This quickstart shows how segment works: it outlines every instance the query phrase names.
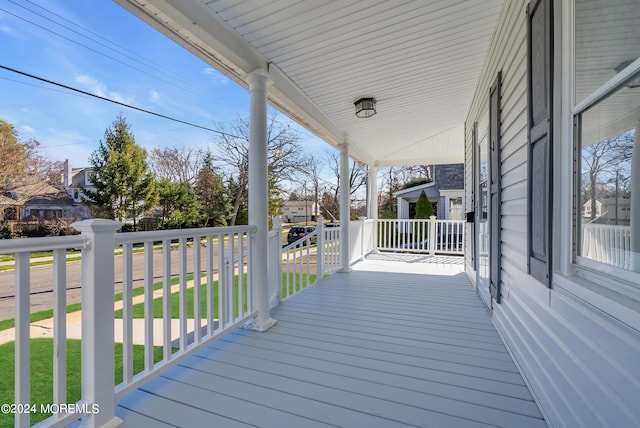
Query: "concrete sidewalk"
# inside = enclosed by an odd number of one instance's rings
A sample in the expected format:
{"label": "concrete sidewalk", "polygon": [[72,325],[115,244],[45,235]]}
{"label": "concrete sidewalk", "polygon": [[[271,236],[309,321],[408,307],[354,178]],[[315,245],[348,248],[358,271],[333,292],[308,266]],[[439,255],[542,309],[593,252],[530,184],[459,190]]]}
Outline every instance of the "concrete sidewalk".
{"label": "concrete sidewalk", "polygon": [[[53,337],[54,318],[50,318],[31,323],[30,328],[30,338],[49,338]],[[67,336],[68,339],[81,339],[82,311],[76,311],[66,314]],[[133,319],[134,340],[134,344],[144,344],[144,319]],[[154,345],[159,342],[162,346],[163,336],[163,319],[154,319]],[[0,331],[0,344],[8,343],[15,340],[15,328],[11,328],[6,330]],[[122,319],[115,319],[115,333],[114,338],[115,342],[122,342],[123,330],[123,326]],[[179,337],[180,328],[179,319],[172,319],[171,325],[172,339]],[[133,305],[144,302],[144,295],[134,296],[132,300]],[[114,312],[123,308],[123,301],[118,301],[114,303]],[[162,297],[164,293],[162,289],[154,290],[153,298]],[[177,284],[171,287],[171,294],[178,292],[181,286]],[[193,320],[188,320],[188,330],[192,334],[194,324]],[[187,282],[187,288],[192,288],[194,284],[193,280]],[[206,284],[206,278],[201,278],[201,283]],[[218,278],[214,276],[214,281]],[[203,320],[202,325],[206,324]]]}

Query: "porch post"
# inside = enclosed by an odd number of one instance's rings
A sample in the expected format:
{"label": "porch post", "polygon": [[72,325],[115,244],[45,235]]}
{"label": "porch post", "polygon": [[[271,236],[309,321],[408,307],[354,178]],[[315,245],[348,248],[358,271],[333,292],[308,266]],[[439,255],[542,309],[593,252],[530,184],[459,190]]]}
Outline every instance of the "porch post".
{"label": "porch post", "polygon": [[640,272],[640,124],[635,127],[635,134],[632,154],[631,175],[631,200],[630,239],[631,239],[630,246],[631,254],[630,267],[631,271]]}
{"label": "porch post", "polygon": [[82,401],[90,406],[95,405],[99,406],[99,411],[87,415],[82,418],[82,427],[114,427],[122,423],[121,419],[115,416],[114,369],[115,362],[114,349],[114,313],[112,304],[114,297],[114,251],[115,243],[114,232],[120,229],[121,223],[106,219],[90,219],[71,224],[91,243],[88,247],[82,250],[82,288],[81,293],[82,315],[81,378]]}
{"label": "porch post", "polygon": [[349,165],[349,150],[348,143],[346,142],[340,146],[340,176],[339,180],[340,196],[340,223],[341,227],[340,244],[340,252],[342,272],[350,272],[350,194]]}
{"label": "porch post", "polygon": [[371,166],[369,171],[367,183],[368,185],[368,193],[369,199],[367,202],[367,216],[368,218],[377,220],[378,216],[378,191],[377,176],[378,170],[377,166]]}
{"label": "porch post", "polygon": [[249,127],[249,180],[248,203],[248,222],[257,228],[251,247],[251,268],[253,307],[257,312],[257,316],[244,327],[263,332],[275,325],[276,321],[270,318],[269,310],[268,275],[268,174],[267,88],[270,83],[269,75],[263,69],[256,69],[247,76],[246,80],[249,85],[250,106]]}

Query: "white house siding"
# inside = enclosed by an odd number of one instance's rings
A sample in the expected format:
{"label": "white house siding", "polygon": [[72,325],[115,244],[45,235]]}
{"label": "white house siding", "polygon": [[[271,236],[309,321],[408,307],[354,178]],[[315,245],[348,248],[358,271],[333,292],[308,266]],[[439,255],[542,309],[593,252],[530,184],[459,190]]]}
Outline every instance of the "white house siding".
{"label": "white house siding", "polygon": [[[472,127],[489,109],[489,87],[501,69],[503,79],[501,104],[502,108],[501,143],[502,180],[501,259],[502,303],[493,303],[492,318],[531,387],[550,425],[556,427],[617,427],[638,426],[640,411],[637,406],[640,389],[640,332],[618,319],[624,319],[615,307],[627,306],[631,317],[638,317],[638,305],[618,295],[608,297],[601,291],[599,299],[586,303],[582,296],[591,291],[577,280],[555,275],[551,290],[527,274],[527,172],[526,1],[507,1],[466,122],[466,202],[471,204],[472,174]],[[556,58],[560,58],[560,41],[561,3],[556,1]],[[556,128],[555,146],[572,143],[560,139]],[[560,225],[554,223],[554,234],[559,233]],[[467,266],[471,268],[471,255],[467,254]],[[468,269],[469,275],[474,279],[475,271]],[[559,250],[553,253],[557,260]],[[555,86],[561,83],[556,77]],[[569,194],[559,197],[571,198]],[[561,161],[556,154],[556,163]]]}

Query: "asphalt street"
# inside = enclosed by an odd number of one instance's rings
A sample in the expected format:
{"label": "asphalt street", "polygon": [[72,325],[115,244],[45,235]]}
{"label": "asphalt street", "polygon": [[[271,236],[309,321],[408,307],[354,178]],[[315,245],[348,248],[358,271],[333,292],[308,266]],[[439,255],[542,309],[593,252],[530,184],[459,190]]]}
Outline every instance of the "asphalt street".
{"label": "asphalt street", "polygon": [[[31,313],[51,309],[53,304],[53,265],[45,265],[31,268],[30,274],[31,284]],[[0,320],[15,318],[15,271],[1,271],[0,276]],[[67,304],[81,302],[81,261],[67,262]],[[133,270],[134,288],[143,285],[144,275],[144,253],[134,253],[133,258]],[[163,251],[154,251],[153,264],[154,282],[160,281],[163,274]],[[122,286],[122,256],[115,256],[115,279],[116,293],[121,292]],[[171,253],[171,272],[174,277],[179,274],[179,252],[175,248]],[[188,273],[194,273],[194,250],[190,247],[187,252],[187,259]],[[201,253],[201,270],[206,269],[206,251],[203,246]],[[218,253],[218,245],[213,245],[215,258]]]}

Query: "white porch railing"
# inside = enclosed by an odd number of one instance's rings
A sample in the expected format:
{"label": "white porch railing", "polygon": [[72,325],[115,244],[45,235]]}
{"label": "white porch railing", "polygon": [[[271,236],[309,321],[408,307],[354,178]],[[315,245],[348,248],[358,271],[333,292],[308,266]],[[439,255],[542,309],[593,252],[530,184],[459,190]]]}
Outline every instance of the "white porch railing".
{"label": "white porch railing", "polygon": [[[82,395],[69,413],[59,412],[36,426],[62,427],[82,418],[83,426],[115,426],[120,421],[115,416],[115,403],[126,394],[169,368],[204,345],[207,340],[232,330],[255,315],[252,305],[252,284],[249,270],[251,239],[256,227],[246,226],[113,234],[120,224],[109,220],[88,220],[73,225],[83,233],[78,236],[42,238],[0,241],[0,254],[14,254],[16,262],[15,277],[16,314],[15,325],[15,404],[31,403],[30,378],[30,252],[53,250],[54,345],[53,384],[53,405],[74,401],[67,393],[66,248],[82,248],[82,372]],[[122,351],[123,382],[114,388],[114,308],[115,260],[122,264],[122,333]],[[139,326],[134,318],[133,273],[135,263],[142,263],[144,274],[144,315]],[[137,374],[134,370],[133,325],[144,330],[143,360],[144,368]],[[158,325],[161,320],[162,336],[162,358],[157,362],[154,357],[154,330]],[[154,285],[154,254],[162,256],[162,280]],[[15,427],[30,427],[30,415],[27,411],[15,414]],[[154,315],[154,301],[161,292],[162,320]],[[173,273],[171,260],[175,253],[178,257],[177,270]],[[122,246],[122,257],[114,257],[114,248]],[[154,251],[154,242],[162,244],[160,251]],[[177,300],[178,313],[173,312]],[[141,249],[143,254],[134,256]]]}
{"label": "white porch railing", "polygon": [[281,225],[278,218],[273,219],[274,228],[269,234],[269,288],[270,306],[274,307],[280,302],[306,288],[325,275],[333,273],[341,269],[340,252],[340,227],[325,227],[320,216],[315,230],[302,238],[283,247],[281,246],[282,234]]}
{"label": "white porch railing", "polygon": [[434,254],[464,255],[465,223],[461,220],[445,220],[432,217],[428,219],[377,219],[377,249],[385,251],[401,251]]}
{"label": "white porch railing", "polygon": [[[14,404],[19,405],[31,403],[30,378],[30,290],[30,253],[53,250],[53,314],[54,318],[53,333],[53,403],[68,403],[67,386],[67,352],[66,339],[67,335],[66,314],[66,275],[67,271],[66,248],[85,248],[88,244],[82,235],[51,238],[37,238],[17,240],[0,240],[0,254],[13,254],[15,258],[15,393]],[[15,412],[14,427],[30,427],[30,412]],[[58,414],[49,422],[57,422],[61,427],[77,419],[79,415],[68,415]]]}
{"label": "white porch railing", "polygon": [[[14,254],[16,261],[15,279],[16,285],[15,403],[30,403],[30,253],[49,250],[54,250],[53,264],[54,332],[53,405],[76,400],[67,394],[66,257],[66,248],[82,248],[82,394],[72,413],[58,413],[37,425],[47,427],[65,426],[81,418],[84,426],[115,426],[119,421],[115,416],[115,403],[128,393],[171,367],[206,344],[210,339],[223,335],[253,317],[250,249],[255,227],[245,226],[114,234],[120,225],[114,221],[97,219],[77,223],[73,225],[83,233],[79,236],[0,241],[0,254]],[[283,249],[281,229],[277,220],[268,239],[268,280],[270,305],[274,306],[326,275],[341,269],[340,227],[325,227],[321,218],[315,231]],[[355,261],[375,249],[454,254],[463,253],[464,222],[448,220],[363,220],[350,224],[350,260]],[[122,266],[122,330],[114,331],[114,307],[116,262]],[[114,387],[114,341],[122,342],[122,383]],[[30,426],[29,413],[16,414],[15,427]],[[134,333],[143,331],[143,348],[134,348]],[[154,267],[162,265],[160,281],[154,283]],[[144,278],[140,289],[135,287],[134,271]],[[134,370],[134,357],[142,357],[143,368]],[[122,255],[113,255],[116,248],[121,248]],[[159,342],[161,357],[154,353]]]}
{"label": "white porch railing", "polygon": [[631,266],[631,230],[630,226],[624,226],[593,224],[582,224],[582,248],[581,255],[586,258],[618,267],[629,270]]}

